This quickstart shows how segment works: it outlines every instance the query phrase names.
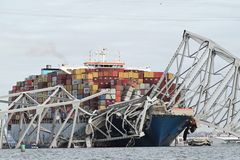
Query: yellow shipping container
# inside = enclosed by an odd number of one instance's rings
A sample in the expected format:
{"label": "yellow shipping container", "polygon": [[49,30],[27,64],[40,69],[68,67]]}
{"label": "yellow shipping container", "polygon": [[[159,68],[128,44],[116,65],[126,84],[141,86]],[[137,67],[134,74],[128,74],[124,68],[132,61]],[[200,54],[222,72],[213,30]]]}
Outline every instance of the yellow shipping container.
{"label": "yellow shipping container", "polygon": [[38,77],[37,82],[43,82],[43,81],[42,77]]}
{"label": "yellow shipping container", "polygon": [[144,72],[144,77],[149,77],[148,72]]}
{"label": "yellow shipping container", "polygon": [[129,78],[133,78],[133,72],[129,72]]}
{"label": "yellow shipping container", "polygon": [[170,73],[168,73],[168,79],[173,79],[174,78],[174,74]]}
{"label": "yellow shipping container", "polygon": [[76,70],[75,68],[72,72],[72,74],[75,74],[73,75],[77,74]]}
{"label": "yellow shipping container", "polygon": [[78,80],[84,79],[82,77],[82,75],[73,75],[73,77],[72,75],[73,79]]}
{"label": "yellow shipping container", "polygon": [[70,92],[72,91],[72,85],[68,85],[64,86],[67,91]]}
{"label": "yellow shipping container", "polygon": [[144,72],[144,77],[146,78],[150,78],[154,77],[154,72]]}
{"label": "yellow shipping container", "polygon": [[87,79],[88,78],[87,74],[83,74],[81,75],[82,79]]}
{"label": "yellow shipping container", "polygon": [[139,74],[137,73],[133,73],[133,78],[138,79],[139,78]]}
{"label": "yellow shipping container", "polygon": [[85,73],[85,69],[75,69],[74,71],[73,69],[73,74],[77,74],[76,75],[80,74]]}
{"label": "yellow shipping container", "polygon": [[99,110],[103,110],[106,109],[106,106],[99,106],[98,108]]}
{"label": "yellow shipping container", "polygon": [[129,73],[128,72],[124,72],[123,78],[129,78]]}
{"label": "yellow shipping container", "polygon": [[141,84],[143,83],[143,79],[138,79],[138,83]]}
{"label": "yellow shipping container", "polygon": [[92,90],[91,93],[92,94],[96,94],[97,93],[97,89],[96,91]]}
{"label": "yellow shipping container", "polygon": [[94,72],[92,73],[94,78],[98,77],[98,72]]}
{"label": "yellow shipping container", "polygon": [[149,72],[150,77],[154,77],[154,72]]}
{"label": "yellow shipping container", "polygon": [[93,91],[97,91],[98,89],[98,85],[92,85],[92,89]]}
{"label": "yellow shipping container", "polygon": [[84,85],[82,84],[78,84],[78,90],[80,90],[84,88]]}
{"label": "yellow shipping container", "polygon": [[87,74],[87,78],[88,80],[92,80],[93,78],[93,74]]}

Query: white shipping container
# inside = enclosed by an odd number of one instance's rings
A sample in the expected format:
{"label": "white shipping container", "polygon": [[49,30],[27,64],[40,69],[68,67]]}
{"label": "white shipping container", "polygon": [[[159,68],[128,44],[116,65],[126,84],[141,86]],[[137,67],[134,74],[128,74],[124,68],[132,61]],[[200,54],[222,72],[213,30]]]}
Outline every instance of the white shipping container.
{"label": "white shipping container", "polygon": [[143,83],[140,84],[140,89],[145,89],[145,84]]}
{"label": "white shipping container", "polygon": [[112,96],[110,94],[106,94],[106,99],[112,99]]}
{"label": "white shipping container", "polygon": [[84,94],[89,94],[90,92],[90,88],[84,88]]}
{"label": "white shipping container", "polygon": [[116,94],[116,89],[110,89],[110,93],[114,95]]}
{"label": "white shipping container", "polygon": [[77,98],[77,94],[71,94],[76,98]]}
{"label": "white shipping container", "polygon": [[150,87],[151,87],[149,83],[146,83],[145,85],[145,89],[150,89]]}
{"label": "white shipping container", "polygon": [[55,82],[57,81],[57,77],[52,77],[52,81]]}
{"label": "white shipping container", "polygon": [[74,85],[79,84],[81,84],[81,80],[72,80],[72,84]]}
{"label": "white shipping container", "polygon": [[76,84],[72,85],[72,89],[75,90],[79,89],[78,88],[78,86],[79,85]]}
{"label": "white shipping container", "polygon": [[72,93],[73,95],[77,95],[78,91],[76,90],[72,90]]}
{"label": "white shipping container", "polygon": [[122,99],[124,99],[124,101],[126,101],[130,100],[130,97],[126,96]]}
{"label": "white shipping container", "polygon": [[111,95],[111,99],[116,99],[116,95]]}
{"label": "white shipping container", "polygon": [[56,80],[55,82],[54,80],[52,83],[52,86],[56,86],[57,84]]}
{"label": "white shipping container", "polygon": [[132,92],[127,92],[126,96],[131,97],[132,96]]}
{"label": "white shipping container", "polygon": [[141,95],[141,91],[140,90],[136,90],[132,93],[135,95]]}

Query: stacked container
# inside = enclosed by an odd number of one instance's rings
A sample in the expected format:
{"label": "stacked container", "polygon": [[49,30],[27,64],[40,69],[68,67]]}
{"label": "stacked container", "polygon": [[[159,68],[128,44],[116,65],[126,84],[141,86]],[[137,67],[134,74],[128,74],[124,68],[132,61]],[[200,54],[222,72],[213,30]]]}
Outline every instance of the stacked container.
{"label": "stacked container", "polygon": [[[68,92],[72,94],[76,98],[81,99],[88,96],[95,94],[103,89],[110,89],[111,93],[99,97],[89,101],[82,104],[83,107],[87,107],[93,110],[96,109],[104,109],[108,106],[115,103],[127,100],[138,97],[147,93],[147,92],[153,84],[157,84],[163,74],[162,72],[151,72],[139,70],[130,70],[122,68],[99,68],[91,69],[81,68],[79,69],[72,70],[72,74],[68,74],[60,70],[51,73],[39,75],[34,75],[30,76],[23,81],[19,81],[12,88],[11,93],[15,93],[25,91],[50,87],[58,85],[63,85]],[[35,99],[42,104],[51,93],[45,92],[47,93],[43,93],[35,95]],[[173,74],[169,74],[168,77],[169,79],[173,78]],[[174,86],[173,88],[170,90],[174,90]]]}

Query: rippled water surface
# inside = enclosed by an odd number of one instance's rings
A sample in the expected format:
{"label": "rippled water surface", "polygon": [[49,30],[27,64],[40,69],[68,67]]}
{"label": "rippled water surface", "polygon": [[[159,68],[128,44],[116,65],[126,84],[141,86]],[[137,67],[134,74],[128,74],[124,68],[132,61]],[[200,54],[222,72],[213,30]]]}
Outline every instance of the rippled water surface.
{"label": "rippled water surface", "polygon": [[90,160],[111,160],[115,159],[124,160],[138,160],[142,159],[151,160],[165,159],[172,160],[203,160],[207,159],[222,160],[236,160],[240,159],[240,151],[239,149],[240,145],[221,145],[223,146],[200,147],[166,147],[144,148],[96,148],[88,149],[84,148],[74,149],[37,149],[27,150],[23,153],[19,150],[0,150],[0,159],[19,160],[17,159],[26,160],[43,159],[43,160],[47,159],[52,160],[62,160],[60,159],[67,160],[73,159]]}

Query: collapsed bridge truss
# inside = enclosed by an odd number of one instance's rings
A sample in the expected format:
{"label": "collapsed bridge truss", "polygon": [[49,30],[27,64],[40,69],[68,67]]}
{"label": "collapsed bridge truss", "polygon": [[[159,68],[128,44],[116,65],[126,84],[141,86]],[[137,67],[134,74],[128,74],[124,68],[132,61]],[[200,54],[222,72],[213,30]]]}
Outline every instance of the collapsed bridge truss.
{"label": "collapsed bridge truss", "polygon": [[[240,59],[233,55],[223,48],[211,40],[193,33],[184,30],[183,38],[180,44],[165,71],[165,73],[161,80],[159,81],[158,86],[164,81],[166,81],[166,85],[158,89],[160,93],[165,90],[170,90],[170,88],[174,86],[174,90],[168,95],[163,93],[164,95],[161,99],[165,96],[170,96],[170,100],[166,107],[170,110],[176,106],[180,106],[188,108],[194,108],[195,112],[195,116],[199,122],[215,129],[240,137],[240,75]],[[166,77],[168,72],[172,72],[174,76],[171,80],[167,81]],[[177,100],[176,97],[180,97]]]}
{"label": "collapsed bridge truss", "polygon": [[[72,96],[63,86],[59,86],[13,94],[0,97],[0,103],[8,104],[8,109],[0,111],[1,128],[0,133],[0,148],[2,148],[4,143],[7,139],[8,131],[8,126],[11,121],[12,116],[19,115],[20,117],[18,124],[18,137],[16,145],[13,147],[18,148],[22,143],[29,142],[33,142],[36,144],[44,144],[44,133],[49,135],[47,147],[53,148],[65,143],[68,148],[77,143],[84,143],[86,147],[90,147],[96,142],[101,142],[118,140],[139,138],[144,136],[144,127],[149,118],[147,114],[152,106],[159,104],[166,107],[168,114],[176,107],[189,108],[193,108],[195,112],[195,118],[201,123],[227,133],[240,137],[240,93],[239,72],[240,60],[211,40],[184,30],[183,38],[180,44],[161,78],[157,84],[152,86],[148,94],[126,101],[109,106],[106,110],[100,111],[93,111],[81,108],[81,103],[110,92],[108,89],[80,100]],[[54,109],[54,117],[51,124],[50,129],[44,127],[43,123],[44,118],[50,109]],[[48,92],[45,102],[38,103],[36,96],[44,92]],[[113,120],[117,117],[121,119],[120,126],[113,123]],[[86,118],[87,122],[83,127],[80,118]],[[66,113],[65,119],[59,119],[61,113]],[[169,79],[167,73],[173,73],[173,77]],[[69,134],[64,134],[65,130],[70,130]],[[163,104],[166,98],[168,102]],[[84,133],[79,132],[84,129]],[[98,132],[98,137],[95,133]]]}

